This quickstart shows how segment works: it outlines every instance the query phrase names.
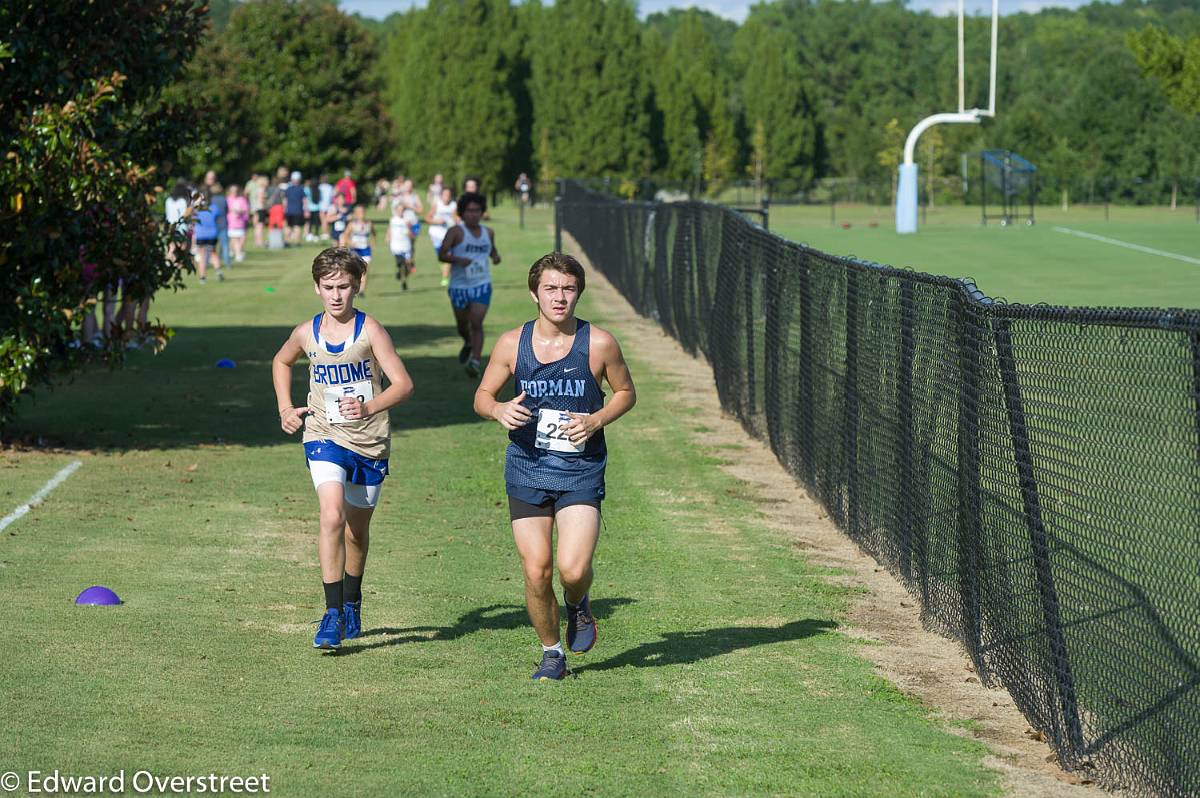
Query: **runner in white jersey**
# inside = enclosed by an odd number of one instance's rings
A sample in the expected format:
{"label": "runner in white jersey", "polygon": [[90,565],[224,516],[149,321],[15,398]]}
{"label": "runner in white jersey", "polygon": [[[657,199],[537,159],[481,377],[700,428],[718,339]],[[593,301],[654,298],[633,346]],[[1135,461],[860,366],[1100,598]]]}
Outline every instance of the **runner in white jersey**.
{"label": "runner in white jersey", "polygon": [[417,215],[411,208],[395,205],[392,209],[392,214],[386,234],[387,243],[395,259],[397,271],[396,276],[402,283],[402,290],[407,291],[409,277],[414,270],[413,226],[418,222]]}
{"label": "runner in white jersey", "polygon": [[[359,205],[354,208],[353,216],[346,226],[339,243],[343,247],[347,247],[360,257],[369,268],[372,258],[372,244],[375,238],[373,223],[367,219],[365,206]],[[365,296],[368,274],[364,273],[357,296]]]}
{"label": "runner in white jersey", "polygon": [[486,200],[481,194],[466,192],[458,199],[457,207],[463,222],[448,231],[439,250],[439,260],[450,265],[448,291],[458,330],[464,341],[458,360],[464,364],[468,376],[473,378],[479,376],[484,338],[483,323],[490,304],[492,290],[490,264],[500,264],[501,257],[495,245],[495,231],[481,225],[481,219],[486,210]]}
{"label": "runner in white jersey", "polygon": [[[314,287],[324,311],[296,326],[274,358],[272,371],[281,427],[289,435],[303,428],[304,450],[320,507],[318,549],[326,609],[312,645],[317,648],[334,649],[361,633],[361,587],[369,544],[369,526],[388,467],[390,448],[389,408],[405,400],[413,393],[411,380],[386,330],[374,319],[354,308],[354,299],[367,267],[360,257],[345,248],[327,248],[313,262]],[[293,406],[291,368],[302,357],[308,358],[310,375],[307,402],[300,408]]]}
{"label": "runner in white jersey", "polygon": [[[447,232],[457,221],[457,204],[454,200],[451,190],[447,188],[443,188],[431,207],[426,220],[429,225],[429,234],[435,253],[440,253],[441,246]],[[442,262],[442,287],[449,286],[450,263]]]}

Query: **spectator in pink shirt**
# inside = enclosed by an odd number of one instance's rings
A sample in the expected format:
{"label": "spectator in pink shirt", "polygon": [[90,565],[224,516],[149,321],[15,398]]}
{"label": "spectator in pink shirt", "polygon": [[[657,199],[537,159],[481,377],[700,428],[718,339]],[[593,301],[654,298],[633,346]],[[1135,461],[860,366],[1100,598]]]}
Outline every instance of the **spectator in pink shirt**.
{"label": "spectator in pink shirt", "polygon": [[228,232],[233,258],[236,262],[241,263],[244,259],[246,229],[250,214],[250,208],[248,199],[242,193],[238,185],[234,184],[228,189],[227,196]]}

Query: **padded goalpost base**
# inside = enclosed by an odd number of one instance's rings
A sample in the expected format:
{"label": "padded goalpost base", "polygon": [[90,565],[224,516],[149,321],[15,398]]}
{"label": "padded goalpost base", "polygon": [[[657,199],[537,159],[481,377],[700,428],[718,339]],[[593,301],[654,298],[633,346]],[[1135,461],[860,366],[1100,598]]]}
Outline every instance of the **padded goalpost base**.
{"label": "padded goalpost base", "polygon": [[896,233],[913,233],[917,232],[918,192],[918,165],[914,164],[900,164],[899,169],[899,177],[896,202]]}

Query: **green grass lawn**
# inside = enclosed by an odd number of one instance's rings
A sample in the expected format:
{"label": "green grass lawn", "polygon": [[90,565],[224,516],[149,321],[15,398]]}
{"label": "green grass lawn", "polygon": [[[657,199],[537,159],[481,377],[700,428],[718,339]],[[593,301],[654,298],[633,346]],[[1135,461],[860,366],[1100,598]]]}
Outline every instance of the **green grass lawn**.
{"label": "green grass lawn", "polygon": [[[365,636],[334,656],[313,651],[310,642],[323,607],[315,550],[316,504],[298,441],[279,432],[268,363],[290,326],[320,310],[308,270],[316,247],[252,255],[228,279],[161,297],[153,310],[178,331],[163,354],[134,353],[126,369],[95,371],[22,403],[14,434],[41,434],[67,449],[58,453],[0,452],[0,515],[6,514],[74,456],[85,466],[0,539],[0,600],[9,607],[0,706],[5,769],[90,774],[147,769],[159,774],[270,774],[273,793],[284,795],[750,794],[963,796],[996,793],[999,779],[981,764],[985,748],[958,735],[880,678],[841,629],[849,596],[757,517],[752,499],[720,470],[718,456],[697,443],[703,421],[679,410],[673,385],[638,354],[637,340],[622,338],[640,392],[639,406],[609,432],[611,462],[593,605],[601,622],[598,648],[573,662],[579,678],[548,685],[528,681],[540,653],[523,608],[519,567],[508,527],[502,479],[504,432],[470,412],[473,388],[453,357],[459,345],[427,241],[421,241],[414,289],[402,294],[386,262],[378,263],[361,306],[387,325],[417,385],[413,401],[392,411],[392,469],[374,522],[364,601]],[[502,254],[488,337],[529,317],[532,306],[523,285],[527,265],[551,246],[548,212],[531,211],[524,233],[503,208],[494,221]],[[76,608],[74,594],[92,583],[107,583],[126,600],[120,608]],[[605,324],[606,311],[585,294],[580,315]],[[303,369],[296,368],[295,399],[302,400]],[[218,358],[235,359],[237,369],[214,369]]]}
{"label": "green grass lawn", "polygon": [[1036,211],[1037,224],[1000,227],[996,222],[981,227],[978,208],[957,206],[932,209],[915,235],[897,235],[893,209],[885,207],[837,206],[835,225],[828,206],[773,206],[770,219],[771,232],[833,254],[847,255],[936,275],[973,278],[984,293],[1013,302],[1085,305],[1200,308],[1200,266],[1058,232],[1055,227],[1064,227],[1194,258],[1200,258],[1200,229],[1193,207],[1175,209],[1112,206],[1106,223],[1103,207],[1076,206],[1064,213],[1059,207],[1039,207]]}

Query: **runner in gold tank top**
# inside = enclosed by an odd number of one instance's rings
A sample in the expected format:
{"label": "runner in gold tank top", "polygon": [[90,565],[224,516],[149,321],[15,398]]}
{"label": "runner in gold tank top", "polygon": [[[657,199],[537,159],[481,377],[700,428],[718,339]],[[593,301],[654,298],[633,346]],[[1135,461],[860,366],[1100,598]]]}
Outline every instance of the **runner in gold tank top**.
{"label": "runner in gold tank top", "polygon": [[[319,254],[313,264],[314,289],[325,307],[322,313],[296,326],[273,360],[272,373],[282,430],[290,435],[304,427],[303,445],[320,507],[319,557],[327,608],[314,639],[314,647],[332,649],[361,633],[361,586],[369,544],[369,524],[387,468],[390,449],[389,408],[409,398],[413,384],[384,327],[352,305],[367,267],[359,256],[345,248],[330,248]],[[293,407],[290,389],[292,367],[301,356],[308,357],[310,377],[306,407]],[[390,384],[383,388],[384,375]]]}

